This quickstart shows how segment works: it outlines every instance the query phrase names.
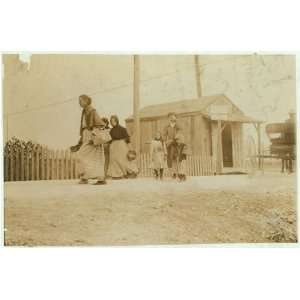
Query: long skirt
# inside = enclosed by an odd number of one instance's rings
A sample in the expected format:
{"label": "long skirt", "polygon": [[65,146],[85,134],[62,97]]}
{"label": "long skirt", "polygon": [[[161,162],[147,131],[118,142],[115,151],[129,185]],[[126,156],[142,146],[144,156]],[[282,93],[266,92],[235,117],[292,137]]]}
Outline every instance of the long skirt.
{"label": "long skirt", "polygon": [[104,149],[104,155],[105,159],[104,170],[105,176],[106,178],[108,170],[109,164],[110,148],[110,146],[108,143],[103,145]]}
{"label": "long skirt", "polygon": [[109,165],[107,175],[113,178],[121,178],[128,175],[135,174],[137,173],[137,169],[135,165],[131,162],[129,162],[127,157],[128,151],[128,147],[127,143],[123,140],[116,140],[111,143],[110,148],[109,161]]}
{"label": "long skirt", "polygon": [[104,180],[104,165],[105,161],[103,145],[97,146],[89,143],[90,134],[86,129],[83,134],[83,144],[80,148],[78,152],[79,172],[80,178],[85,179],[93,179]]}

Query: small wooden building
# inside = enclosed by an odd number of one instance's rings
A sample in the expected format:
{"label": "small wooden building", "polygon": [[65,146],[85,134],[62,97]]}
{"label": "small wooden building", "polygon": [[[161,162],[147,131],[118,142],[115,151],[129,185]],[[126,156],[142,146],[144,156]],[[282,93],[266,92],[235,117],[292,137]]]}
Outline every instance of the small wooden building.
{"label": "small wooden building", "polygon": [[[142,153],[149,153],[149,144],[157,131],[162,131],[164,127],[168,124],[168,120],[167,116],[169,112],[175,112],[178,118],[178,122],[181,126],[191,153],[192,155],[196,155],[205,158],[210,157],[216,166],[216,173],[222,173],[226,170],[228,171],[241,170],[244,166],[244,152],[243,123],[253,123],[256,127],[259,134],[260,121],[247,116],[225,95],[221,94],[220,95],[206,96],[196,99],[179,101],[149,106],[145,107],[140,110],[140,129],[141,133],[140,142],[140,148]],[[126,121],[126,126],[130,135],[134,138],[134,126],[133,117],[129,117]],[[258,136],[260,142],[260,133]]]}

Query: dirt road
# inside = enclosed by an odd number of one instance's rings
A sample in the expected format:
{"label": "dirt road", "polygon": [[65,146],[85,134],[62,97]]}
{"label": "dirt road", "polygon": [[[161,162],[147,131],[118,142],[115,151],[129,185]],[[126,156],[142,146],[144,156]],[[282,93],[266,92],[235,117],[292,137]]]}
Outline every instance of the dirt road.
{"label": "dirt road", "polygon": [[172,244],[229,243],[284,242],[296,242],[296,176],[292,175],[271,173],[250,178],[245,175],[238,175],[189,178],[187,182],[179,183],[169,180],[157,182],[152,179],[133,179],[118,181],[109,181],[107,186],[79,185],[74,181],[48,181],[5,183],[5,245],[147,245]]}

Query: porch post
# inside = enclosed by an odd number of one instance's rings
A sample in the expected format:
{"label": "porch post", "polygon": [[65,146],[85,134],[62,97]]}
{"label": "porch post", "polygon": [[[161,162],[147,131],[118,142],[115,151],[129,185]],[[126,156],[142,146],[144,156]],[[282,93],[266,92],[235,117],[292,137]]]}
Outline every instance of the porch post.
{"label": "porch post", "polygon": [[134,82],[133,86],[134,90],[134,99],[133,97],[134,103],[133,107],[134,123],[134,129],[135,145],[135,149],[137,153],[137,157],[139,162],[140,152],[140,116],[139,112],[140,100],[140,88],[139,84],[140,80],[139,67],[140,64],[138,55],[134,55]]}
{"label": "porch post", "polygon": [[261,124],[259,123],[257,123],[257,128],[256,126],[257,131],[258,145],[258,153],[259,157],[258,160],[258,164],[260,171],[262,168],[262,161],[261,154],[262,156],[261,145]]}
{"label": "porch post", "polygon": [[216,172],[219,176],[222,172],[222,135],[221,120],[218,120],[217,123],[217,157]]}

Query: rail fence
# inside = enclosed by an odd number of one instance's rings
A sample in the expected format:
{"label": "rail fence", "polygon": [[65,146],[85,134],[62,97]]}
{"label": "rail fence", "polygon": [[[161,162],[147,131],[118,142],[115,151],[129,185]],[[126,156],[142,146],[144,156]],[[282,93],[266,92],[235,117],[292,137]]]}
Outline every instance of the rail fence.
{"label": "rail fence", "polygon": [[[39,146],[29,153],[22,149],[11,151],[4,150],[4,181],[20,181],[43,180],[59,180],[74,179],[78,178],[77,156],[76,153],[72,153],[68,150],[53,150]],[[187,157],[187,176],[207,176],[215,174],[215,164],[210,156],[204,157],[202,156],[192,155]],[[146,153],[142,153],[140,156],[140,163],[139,161],[140,172],[139,176],[144,177],[149,177],[154,176],[150,167],[150,155]],[[165,175],[170,176],[169,171],[166,171]]]}

